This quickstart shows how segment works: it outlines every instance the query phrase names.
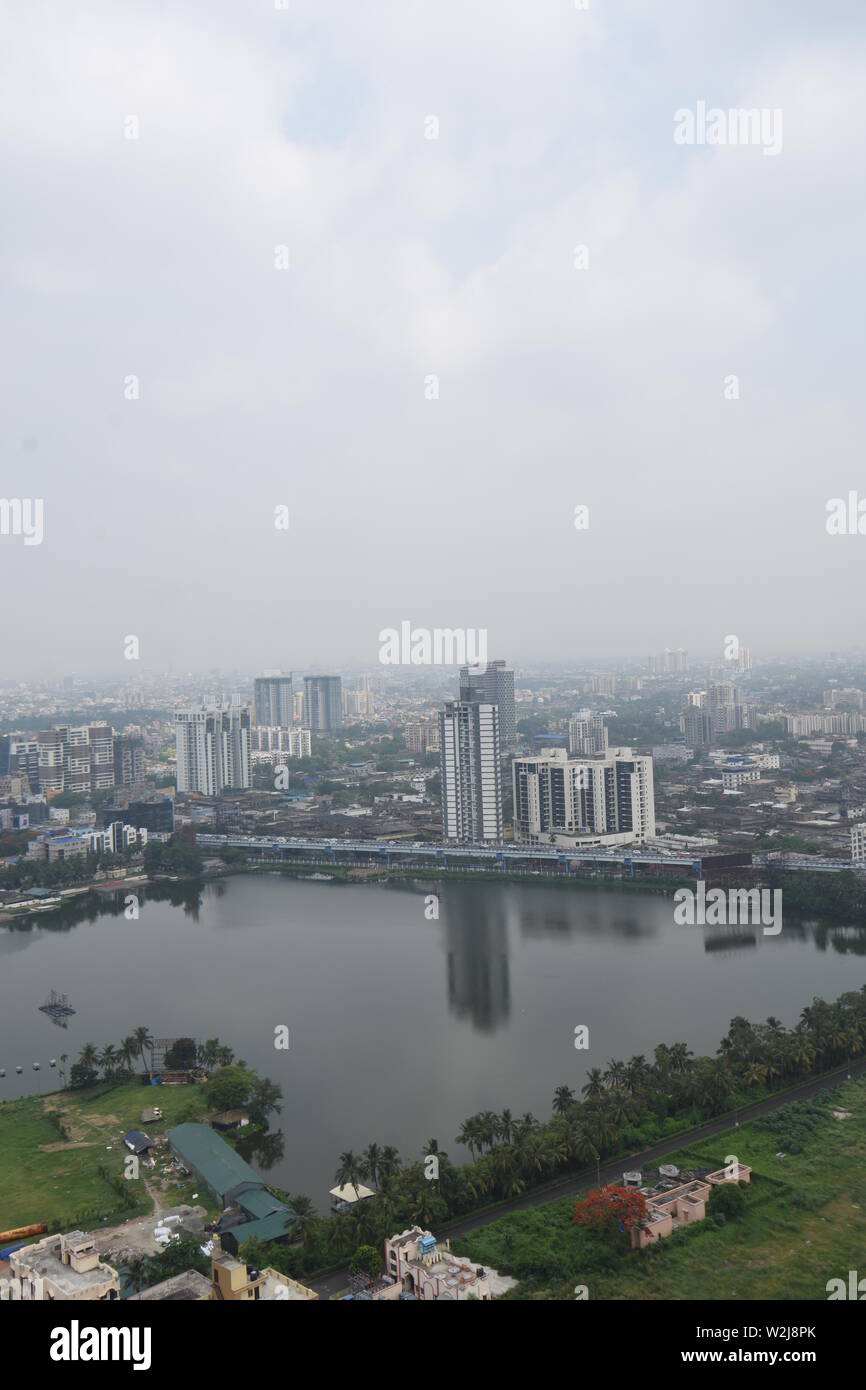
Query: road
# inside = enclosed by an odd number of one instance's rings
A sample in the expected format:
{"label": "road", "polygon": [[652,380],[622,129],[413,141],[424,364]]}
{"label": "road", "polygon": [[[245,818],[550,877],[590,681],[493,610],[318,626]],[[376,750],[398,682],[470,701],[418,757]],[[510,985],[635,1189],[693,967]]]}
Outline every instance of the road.
{"label": "road", "polygon": [[[543,1189],[498,1205],[495,1210],[468,1216],[442,1229],[442,1236],[456,1237],[480,1228],[508,1214],[530,1209],[564,1197],[576,1197],[597,1181],[594,1168],[586,1168],[579,1173]],[[602,1185],[622,1178],[623,1167],[639,1169],[656,1162],[672,1152],[733,1128],[732,1116],[728,1113],[679,1135],[668,1138],[650,1148],[602,1164],[599,1171]],[[822,1091],[835,1089],[848,1078],[866,1074],[866,1058],[861,1058],[819,1078],[806,1081],[781,1093],[767,1097],[737,1111],[737,1122],[742,1123],[757,1118],[793,1101],[808,1099]],[[310,1286],[325,1300],[345,1291],[348,1285],[348,1266],[312,1282]]]}

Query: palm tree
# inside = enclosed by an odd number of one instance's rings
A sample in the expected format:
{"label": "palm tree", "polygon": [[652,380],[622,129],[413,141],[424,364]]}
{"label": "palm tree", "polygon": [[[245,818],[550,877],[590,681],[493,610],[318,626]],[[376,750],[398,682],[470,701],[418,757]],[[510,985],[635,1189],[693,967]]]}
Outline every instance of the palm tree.
{"label": "palm tree", "polygon": [[86,1069],[91,1071],[96,1069],[99,1063],[99,1052],[93,1044],[88,1043],[82,1049],[79,1055],[79,1063]]}
{"label": "palm tree", "polygon": [[151,1065],[150,1070],[153,1071],[153,1058],[154,1040],[149,1031],[146,1027],[140,1026],[135,1028],[134,1035],[136,1042],[138,1055],[144,1064],[144,1055],[145,1049],[149,1049],[151,1054]]}
{"label": "palm tree", "polygon": [[369,1144],[362,1157],[365,1174],[369,1175],[375,1187],[378,1182],[379,1165],[381,1160],[381,1150],[378,1144],[374,1142]]}
{"label": "palm tree", "polygon": [[600,1068],[593,1068],[587,1073],[589,1082],[580,1089],[582,1094],[589,1099],[594,1099],[598,1098],[603,1094],[604,1086],[604,1081]]}
{"label": "palm tree", "polygon": [[617,1088],[623,1084],[626,1074],[626,1067],[624,1062],[617,1060],[613,1060],[608,1063],[607,1071],[604,1074],[604,1079],[607,1084],[613,1088]]}
{"label": "palm tree", "polygon": [[440,1147],[438,1142],[435,1138],[431,1138],[426,1141],[422,1147],[422,1154],[426,1157],[432,1155],[437,1156],[441,1162],[447,1160],[448,1156]]}
{"label": "palm tree", "polygon": [[362,1161],[349,1149],[340,1155],[338,1167],[335,1174],[335,1182],[338,1187],[350,1186],[354,1188],[357,1198],[362,1176]]}
{"label": "palm tree", "polygon": [[510,1109],[506,1109],[501,1112],[498,1125],[498,1133],[501,1140],[507,1144],[511,1143],[514,1133],[514,1124],[512,1114]]}
{"label": "palm tree", "polygon": [[553,1103],[553,1114],[563,1116],[571,1109],[575,1102],[575,1098],[573,1090],[566,1085],[561,1085],[555,1089]]}
{"label": "palm tree", "polygon": [[302,1194],[289,1196],[289,1205],[295,1217],[295,1232],[302,1240],[304,1251],[308,1254],[312,1245],[316,1230],[321,1220],[310,1198]]}
{"label": "palm tree", "polygon": [[137,1054],[137,1039],[133,1036],[128,1036],[122,1040],[120,1048],[120,1056],[124,1064],[125,1070],[131,1075],[132,1063]]}
{"label": "palm tree", "polygon": [[476,1147],[479,1143],[478,1124],[478,1116],[473,1116],[463,1122],[455,1142],[468,1148],[474,1164],[477,1160]]}
{"label": "palm tree", "polygon": [[531,1112],[525,1112],[515,1124],[515,1138],[519,1141],[523,1139],[531,1132],[538,1127],[539,1123]]}
{"label": "palm tree", "polygon": [[750,1062],[746,1066],[743,1076],[744,1083],[749,1087],[763,1083],[766,1079],[767,1073],[766,1067],[756,1062]]}
{"label": "palm tree", "polygon": [[487,1145],[488,1148],[492,1149],[495,1143],[497,1136],[497,1115],[492,1111],[488,1110],[481,1113],[479,1120],[479,1133],[482,1143]]}
{"label": "palm tree", "polygon": [[693,1054],[685,1043],[680,1042],[673,1045],[669,1051],[670,1069],[674,1074],[681,1074],[689,1070],[692,1064]]}
{"label": "palm tree", "polygon": [[570,1139],[570,1148],[575,1158],[582,1162],[594,1161],[596,1165],[597,1173],[597,1183],[600,1187],[600,1153],[593,1136],[584,1124],[573,1126]]}
{"label": "palm tree", "polygon": [[392,1178],[398,1173],[401,1167],[401,1161],[398,1150],[393,1145],[384,1145],[378,1165],[378,1172],[381,1178]]}
{"label": "palm tree", "polygon": [[511,1148],[504,1146],[498,1148],[493,1159],[493,1167],[495,1182],[504,1199],[508,1200],[520,1194],[524,1189],[525,1185],[518,1175],[514,1152]]}
{"label": "palm tree", "polygon": [[432,1204],[432,1195],[429,1183],[423,1183],[410,1196],[411,1207],[410,1214],[412,1222],[426,1229],[431,1225],[434,1219],[434,1212]]}
{"label": "palm tree", "polygon": [[99,1061],[107,1078],[113,1078],[119,1060],[119,1056],[113,1044],[109,1043],[103,1049],[100,1055]]}

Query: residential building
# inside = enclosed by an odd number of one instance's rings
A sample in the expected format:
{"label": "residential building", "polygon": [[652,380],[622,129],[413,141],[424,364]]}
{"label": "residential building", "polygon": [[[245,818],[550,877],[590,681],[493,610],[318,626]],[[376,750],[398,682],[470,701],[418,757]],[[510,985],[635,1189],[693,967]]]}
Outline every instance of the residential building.
{"label": "residential building", "polygon": [[499,705],[472,701],[448,701],[439,716],[442,825],[444,839],[471,843],[501,841],[503,830]]}
{"label": "residential building", "polygon": [[265,675],[254,680],[254,718],[257,725],[288,728],[295,722],[294,713],[294,696],[292,674]]}
{"label": "residential building", "polygon": [[54,1234],[10,1253],[10,1289],[7,1296],[13,1300],[58,1301],[107,1301],[120,1298],[120,1283],[117,1270],[100,1260],[93,1236],[79,1231],[66,1234]]}
{"label": "residential building", "polygon": [[229,707],[191,709],[177,712],[175,717],[177,792],[191,792],[216,797],[226,789],[249,789],[251,784],[250,769],[250,716],[248,707],[235,704]]}
{"label": "residential building", "polygon": [[145,753],[141,740],[125,737],[116,737],[114,741],[114,780],[116,786],[138,786],[144,781],[145,771]]}
{"label": "residential building", "polygon": [[690,706],[680,715],[680,729],[684,736],[686,746],[691,749],[711,746],[714,739],[714,727],[712,714],[708,709],[697,706]]}
{"label": "residential building", "polygon": [[680,1172],[674,1165],[663,1165],[658,1169],[659,1181],[654,1187],[641,1186],[643,1174],[637,1171],[624,1173],[624,1185],[638,1189],[646,1199],[646,1216],[643,1223],[631,1229],[632,1248],[645,1248],[686,1225],[705,1219],[707,1202],[714,1187],[730,1182],[750,1182],[751,1168],[742,1164],[735,1164],[733,1173],[727,1168],[708,1173],[699,1170],[693,1173]]}
{"label": "residential building", "polygon": [[866,821],[850,826],[851,858],[853,862],[862,862],[866,861]]}
{"label": "residential building", "polygon": [[331,735],[338,733],[342,726],[342,704],[341,681],[340,676],[315,675],[304,677],[304,723],[313,733]]}
{"label": "residential building", "polygon": [[307,758],[312,755],[311,730],[304,728],[289,728],[258,725],[251,730],[251,751],[255,754],[276,754],[291,758]]}
{"label": "residential building", "polygon": [[423,1301],[491,1301],[496,1293],[503,1292],[515,1282],[452,1252],[449,1239],[439,1243],[434,1235],[418,1226],[414,1226],[384,1241],[386,1284],[369,1295],[373,1299],[389,1301],[408,1297]]}
{"label": "residential building", "polygon": [[601,714],[592,714],[589,710],[580,710],[569,721],[568,731],[569,735],[569,752],[573,755],[592,755],[604,753],[608,746],[608,732]]}
{"label": "residential building", "polygon": [[633,754],[631,748],[613,748],[594,758],[571,758],[564,749],[553,749],[531,757],[515,758],[512,767],[515,840],[533,844],[556,844],[563,847],[587,845],[588,838],[599,844],[641,843],[655,837],[654,783],[652,757]]}

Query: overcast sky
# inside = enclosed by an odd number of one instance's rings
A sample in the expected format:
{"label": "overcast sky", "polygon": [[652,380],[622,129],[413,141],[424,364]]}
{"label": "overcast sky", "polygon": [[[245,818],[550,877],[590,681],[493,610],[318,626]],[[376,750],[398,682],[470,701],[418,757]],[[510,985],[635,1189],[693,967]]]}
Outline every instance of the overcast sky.
{"label": "overcast sky", "polygon": [[[827,499],[866,489],[863,393],[866,97],[863,0],[618,0],[428,0],[290,0],[286,11],[269,0],[5,0],[0,11],[0,289],[3,332],[0,497],[44,499],[43,544],[0,535],[0,670],[4,676],[125,669],[123,637],[139,636],[142,668],[375,666],[382,627],[486,627],[490,654],[518,662],[649,652],[667,645],[710,650],[732,632],[758,657],[783,649],[821,650],[860,642],[866,539],[825,533]],[[781,110],[782,148],[675,144],[674,112],[698,106]],[[575,505],[589,506],[589,530],[574,529]],[[289,507],[289,530],[274,528],[277,505]],[[140,399],[124,399],[129,376],[140,379]],[[288,247],[289,270],[275,268],[277,246]],[[729,376],[739,377],[739,399],[724,398]],[[587,247],[588,268],[574,268],[577,245]]]}

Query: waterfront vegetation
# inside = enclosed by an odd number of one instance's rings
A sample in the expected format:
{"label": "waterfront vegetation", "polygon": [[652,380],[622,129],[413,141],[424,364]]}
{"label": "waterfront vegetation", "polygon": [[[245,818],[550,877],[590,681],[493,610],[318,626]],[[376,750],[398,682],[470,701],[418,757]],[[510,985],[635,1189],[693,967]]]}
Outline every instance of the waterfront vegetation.
{"label": "waterfront vegetation", "polygon": [[[418,1160],[404,1161],[392,1145],[372,1140],[362,1152],[343,1151],[333,1177],[338,1185],[371,1185],[376,1194],[333,1216],[321,1217],[307,1195],[280,1193],[296,1214],[295,1239],[289,1245],[242,1243],[243,1257],[300,1278],[356,1258],[361,1247],[381,1247],[384,1238],[414,1223],[445,1235],[449,1223],[556,1182],[642,1150],[863,1054],[866,1049],[866,986],[829,1003],[815,998],[791,1030],[772,1017],[759,1025],[737,1016],[713,1057],[695,1057],[685,1043],[659,1044],[650,1059],[642,1055],[590,1069],[579,1094],[565,1084],[554,1089],[550,1119],[487,1110],[464,1120],[452,1142],[467,1151],[470,1161],[457,1164],[434,1137],[425,1142]],[[9,1225],[44,1220],[53,1228],[125,1219],[150,1205],[144,1183],[130,1197],[119,1183],[124,1129],[139,1127],[141,1106],[157,1101],[165,1115],[158,1129],[245,1104],[261,1130],[260,1164],[267,1168],[269,1144],[281,1146],[282,1135],[265,1133],[269,1113],[280,1110],[279,1088],[256,1076],[215,1038],[198,1047],[190,1039],[177,1041],[178,1061],[211,1071],[207,1084],[148,1089],[130,1075],[134,1060],[147,1060],[151,1035],[140,1027],[118,1046],[86,1047],[72,1069],[76,1083],[66,1092],[0,1105],[0,1186]],[[677,1155],[680,1166],[721,1167],[735,1144],[739,1159],[758,1170],[742,1216],[750,1247],[767,1255],[761,1211],[796,1230],[845,1187],[818,1170],[790,1191],[784,1185],[814,1150],[816,1132],[852,1137],[863,1169],[866,1097],[855,1085],[851,1109],[856,1122],[834,1131],[827,1101],[784,1107],[730,1135]],[[629,1292],[604,1292],[645,1276],[624,1269],[632,1253],[598,1238],[598,1231],[572,1229],[573,1198],[498,1219],[470,1244],[472,1256],[515,1275],[530,1291],[565,1296],[557,1282],[591,1272],[599,1297],[628,1297]],[[680,1278],[686,1286],[690,1265],[664,1253],[693,1238],[689,1231],[637,1256],[647,1269],[662,1257],[671,1288]],[[825,1218],[838,1234],[820,1243],[828,1258],[845,1248],[844,1195]],[[190,1200],[189,1185],[171,1178],[171,1201]],[[715,1208],[701,1240],[724,1231]],[[214,1215],[213,1203],[201,1192],[196,1200]]]}
{"label": "waterfront vegetation", "polygon": [[[291,1204],[304,1203],[299,1246],[244,1249],[247,1259],[269,1262],[296,1277],[351,1256],[359,1246],[380,1245],[385,1237],[414,1223],[440,1232],[463,1215],[522,1195],[618,1156],[634,1153],[695,1127],[711,1117],[737,1110],[866,1051],[866,987],[830,1003],[817,999],[804,1009],[796,1027],[788,1031],[775,1017],[755,1026],[743,1017],[734,1018],[714,1057],[694,1057],[685,1043],[658,1046],[650,1062],[643,1055],[591,1069],[579,1096],[566,1085],[555,1089],[550,1120],[543,1123],[530,1114],[488,1111],[465,1119],[454,1142],[469,1151],[471,1161],[457,1166],[434,1138],[427,1141],[418,1160],[404,1163],[393,1146],[373,1142],[361,1153],[341,1153],[334,1177],[337,1185],[372,1185],[377,1195],[354,1204],[351,1211],[322,1220],[307,1199],[289,1198]],[[799,1152],[806,1140],[793,1121],[786,1121],[785,1145],[790,1153]],[[723,1167],[724,1154],[708,1166]]]}
{"label": "waterfront vegetation", "polygon": [[[251,1121],[238,1147],[247,1146],[251,1160],[257,1156],[257,1147],[270,1163],[280,1156],[280,1135],[266,1133],[271,1114],[280,1112],[282,1097],[279,1086],[254,1072],[216,1037],[198,1045],[191,1039],[177,1039],[172,1060],[180,1068],[193,1067],[202,1080],[189,1085],[149,1087],[132,1071],[136,1058],[148,1066],[153,1045],[148,1028],[140,1027],[117,1047],[109,1043],[100,1049],[88,1043],[70,1070],[70,1088],[43,1096],[33,1096],[0,1104],[0,1229],[42,1221],[52,1230],[119,1222],[152,1210],[154,1190],[175,1205],[191,1201],[194,1183],[173,1171],[163,1176],[159,1155],[156,1170],[141,1169],[143,1181],[128,1181],[123,1174],[127,1150],[121,1136],[131,1129],[144,1129],[158,1143],[175,1124],[205,1121],[208,1116],[230,1108],[245,1107]],[[196,1202],[214,1217],[219,1209],[204,1188],[196,1194]],[[141,1111],[154,1105],[162,1111],[162,1119],[144,1124]]]}
{"label": "waterfront vegetation", "polygon": [[795,1102],[707,1141],[669,1154],[666,1160],[684,1169],[722,1167],[732,1153],[752,1168],[750,1185],[739,1187],[741,1211],[729,1213],[725,1187],[711,1194],[706,1220],[674,1233],[642,1251],[631,1250],[628,1238],[610,1239],[611,1231],[574,1225],[575,1199],[563,1198],[505,1216],[452,1242],[456,1251],[518,1279],[518,1285],[505,1296],[510,1299],[719,1300],[766,1299],[826,1299],[826,1281],[862,1267],[866,1238],[866,1081],[858,1078],[815,1100]]}

